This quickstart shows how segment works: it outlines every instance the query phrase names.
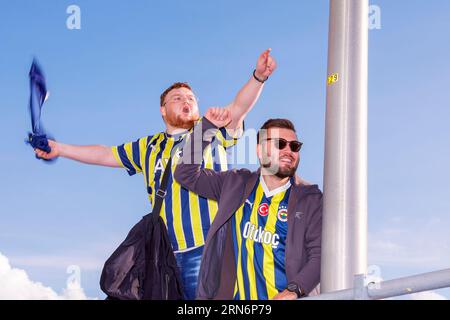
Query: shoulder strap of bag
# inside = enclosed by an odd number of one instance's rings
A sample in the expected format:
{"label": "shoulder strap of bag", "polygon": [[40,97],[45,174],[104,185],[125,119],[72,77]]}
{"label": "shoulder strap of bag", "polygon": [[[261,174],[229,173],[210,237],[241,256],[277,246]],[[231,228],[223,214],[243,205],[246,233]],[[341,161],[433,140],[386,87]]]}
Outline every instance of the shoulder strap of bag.
{"label": "shoulder strap of bag", "polygon": [[[160,214],[162,203],[167,193],[167,186],[169,174],[169,170],[171,170],[172,162],[172,155],[176,155],[177,151],[182,149],[184,144],[183,142],[176,146],[172,151],[167,164],[164,170],[162,180],[158,190],[156,191],[155,196],[155,200],[152,212],[152,217],[155,219],[160,216]],[[150,155],[151,149],[150,143],[148,144],[146,155],[146,162],[147,160],[146,166],[148,167],[148,159]],[[149,173],[147,176],[147,187],[149,184]]]}
{"label": "shoulder strap of bag", "polygon": [[162,203],[167,193],[166,189],[167,189],[168,178],[169,176],[169,171],[171,170],[172,162],[172,156],[171,156],[165,168],[160,186],[159,187],[155,194],[155,201],[152,213],[152,216],[156,219],[160,214]]}

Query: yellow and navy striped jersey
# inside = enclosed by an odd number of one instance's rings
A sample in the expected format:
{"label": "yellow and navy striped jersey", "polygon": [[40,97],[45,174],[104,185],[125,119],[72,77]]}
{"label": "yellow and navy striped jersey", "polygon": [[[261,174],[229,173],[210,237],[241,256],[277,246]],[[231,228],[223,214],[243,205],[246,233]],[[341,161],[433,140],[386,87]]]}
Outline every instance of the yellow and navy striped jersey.
{"label": "yellow and navy striped jersey", "polygon": [[286,288],[287,284],[285,269],[285,248],[288,225],[287,224],[287,210],[290,191],[290,182],[278,192],[272,195],[266,195],[261,177],[249,197],[237,211],[232,219],[232,228],[234,251],[236,259],[237,273],[234,296],[234,300],[264,300],[271,299]]}
{"label": "yellow and navy striped jersey", "polygon": [[[150,136],[141,138],[135,141],[112,147],[113,153],[118,163],[126,169],[130,175],[142,172],[150,201],[153,207],[155,199],[155,193],[159,188],[164,170],[169,158],[173,153],[172,162],[172,169],[169,173],[166,196],[161,206],[161,216],[166,225],[171,242],[174,251],[181,251],[204,245],[207,233],[218,209],[216,201],[204,198],[182,187],[173,178],[173,174],[180,156],[180,152],[184,141],[191,130],[174,136],[163,132]],[[237,139],[228,135],[225,129],[220,129],[217,133],[212,142],[204,152],[202,168],[213,169],[217,171],[224,171],[228,169],[226,148],[237,144]]]}

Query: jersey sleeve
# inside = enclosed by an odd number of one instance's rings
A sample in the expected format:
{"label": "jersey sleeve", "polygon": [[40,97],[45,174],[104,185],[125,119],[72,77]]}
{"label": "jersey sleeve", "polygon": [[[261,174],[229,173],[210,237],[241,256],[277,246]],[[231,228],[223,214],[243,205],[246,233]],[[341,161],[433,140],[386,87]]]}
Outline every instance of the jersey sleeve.
{"label": "jersey sleeve", "polygon": [[142,164],[147,148],[149,140],[150,142],[151,136],[141,138],[133,142],[128,142],[118,146],[111,147],[114,156],[119,165],[126,169],[129,175],[133,175],[137,173],[141,173],[143,165]]}

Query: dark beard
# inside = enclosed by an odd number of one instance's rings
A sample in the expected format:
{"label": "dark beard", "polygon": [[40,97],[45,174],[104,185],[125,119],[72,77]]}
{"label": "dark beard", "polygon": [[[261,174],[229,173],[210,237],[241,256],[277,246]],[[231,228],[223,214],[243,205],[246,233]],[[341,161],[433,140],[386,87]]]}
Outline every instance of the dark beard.
{"label": "dark beard", "polygon": [[271,167],[271,163],[267,163],[269,164],[263,164],[262,167],[266,168],[272,174],[276,176],[281,179],[287,178],[288,177],[292,177],[295,175],[298,165],[298,164],[292,168],[290,169],[285,170],[281,170],[279,167],[275,173],[274,171]]}
{"label": "dark beard", "polygon": [[283,179],[287,177],[293,177],[295,175],[296,169],[297,168],[293,168],[290,170],[283,171],[279,171],[274,175],[281,179]]}

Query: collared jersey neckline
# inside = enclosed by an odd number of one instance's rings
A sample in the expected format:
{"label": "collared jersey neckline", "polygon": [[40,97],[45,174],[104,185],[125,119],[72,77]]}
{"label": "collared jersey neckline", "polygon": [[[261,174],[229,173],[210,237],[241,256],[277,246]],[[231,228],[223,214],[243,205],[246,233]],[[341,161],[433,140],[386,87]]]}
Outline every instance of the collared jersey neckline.
{"label": "collared jersey neckline", "polygon": [[184,131],[180,133],[174,134],[170,134],[165,131],[164,132],[165,137],[168,139],[178,140],[182,138],[188,133],[189,133],[189,130],[185,130],[187,131]]}
{"label": "collared jersey neckline", "polygon": [[286,184],[275,189],[271,191],[270,192],[266,184],[262,175],[260,175],[260,179],[259,179],[265,195],[267,199],[281,192],[288,190],[291,186],[291,180],[290,178]]}

